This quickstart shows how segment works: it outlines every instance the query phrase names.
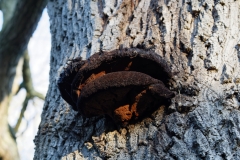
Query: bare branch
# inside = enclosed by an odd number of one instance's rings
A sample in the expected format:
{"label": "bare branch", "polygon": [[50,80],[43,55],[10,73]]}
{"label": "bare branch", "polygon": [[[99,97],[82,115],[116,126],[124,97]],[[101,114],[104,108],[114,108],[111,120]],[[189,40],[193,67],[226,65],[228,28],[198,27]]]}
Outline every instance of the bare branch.
{"label": "bare branch", "polygon": [[1,0],[0,3],[0,10],[2,11],[3,15],[3,19],[4,19],[3,23],[3,27],[5,27],[5,26],[11,18],[14,12],[15,7],[17,2],[17,0]]}
{"label": "bare branch", "polygon": [[[14,138],[12,138],[10,131],[6,132],[9,125],[7,119],[8,119],[7,112],[10,99],[11,99],[13,82],[14,78],[16,74],[16,68],[19,61],[23,54],[24,50],[25,50],[29,40],[34,31],[41,16],[43,10],[47,4],[47,0],[37,0],[33,1],[29,0],[18,0],[15,8],[11,14],[10,18],[3,27],[0,33],[0,69],[1,67],[0,74],[0,110],[1,124],[0,129],[1,135],[1,139],[7,139],[7,141],[0,141],[0,159],[20,159],[17,151],[16,142]],[[11,146],[11,151],[9,150],[9,146]]]}
{"label": "bare branch", "polygon": [[16,126],[14,128],[15,133],[17,133],[18,130],[20,126],[22,119],[24,116],[24,114],[27,108],[28,103],[30,99],[29,96],[26,96],[26,97],[23,103],[23,106],[20,113]]}
{"label": "bare branch", "polygon": [[33,97],[38,97],[40,99],[45,100],[45,96],[39,92],[35,91],[33,94]]}
{"label": "bare branch", "polygon": [[37,97],[43,100],[45,99],[44,95],[39,92],[35,91],[34,87],[33,86],[32,79],[29,62],[29,56],[28,51],[27,49],[24,53],[24,61],[22,71],[23,78],[23,82],[21,84],[19,88],[25,88],[27,93],[24,101],[23,104],[20,115],[19,116],[17,123],[14,129],[15,131],[16,134],[18,130],[25,112],[26,111],[29,100],[34,99],[32,98]]}
{"label": "bare branch", "polygon": [[28,0],[20,0],[22,1],[18,1],[12,17],[11,17],[7,23],[3,28],[0,35],[0,44],[1,48],[0,51],[0,55],[5,54],[12,55],[12,54],[16,56],[21,55],[25,49],[32,34],[35,29],[40,18],[43,10],[47,3],[47,0],[30,1]]}

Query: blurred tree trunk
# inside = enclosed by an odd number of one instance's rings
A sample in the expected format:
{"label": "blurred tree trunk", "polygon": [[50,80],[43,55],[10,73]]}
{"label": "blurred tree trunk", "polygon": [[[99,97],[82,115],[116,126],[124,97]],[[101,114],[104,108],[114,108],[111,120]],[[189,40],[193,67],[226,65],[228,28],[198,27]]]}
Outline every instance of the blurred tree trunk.
{"label": "blurred tree trunk", "polygon": [[[35,159],[142,159],[240,159],[240,117],[239,104],[240,98],[238,85],[240,81],[239,71],[240,41],[240,1],[228,0],[201,0],[180,0],[176,1],[170,0],[124,0],[120,1],[114,0],[96,0],[92,1],[78,0],[58,1],[54,0],[48,3],[48,8],[51,24],[52,43],[51,58],[50,84],[42,115],[42,120],[35,141],[36,146]],[[57,78],[69,58],[81,56],[86,58],[100,50],[107,51],[122,48],[133,48],[151,49],[164,58],[169,64],[175,74],[171,88],[177,93],[170,106],[162,106],[149,117],[135,124],[129,125],[125,128],[117,127],[104,117],[85,119],[75,112],[71,108],[60,96],[57,86]]]}
{"label": "blurred tree trunk", "polygon": [[0,82],[0,115],[1,119],[0,124],[0,159],[7,160],[14,160],[19,159],[19,157],[17,149],[16,140],[14,136],[15,134],[11,128],[8,124],[8,116],[11,116],[12,113],[8,114],[8,108],[12,95],[13,80],[16,74],[16,68],[20,59],[21,58],[31,36],[36,27],[37,23],[41,16],[43,10],[48,0],[41,1],[43,0],[33,1],[26,0],[16,1],[12,0],[8,1],[2,0],[0,3],[0,8],[4,15],[4,22],[3,27],[0,33]]}

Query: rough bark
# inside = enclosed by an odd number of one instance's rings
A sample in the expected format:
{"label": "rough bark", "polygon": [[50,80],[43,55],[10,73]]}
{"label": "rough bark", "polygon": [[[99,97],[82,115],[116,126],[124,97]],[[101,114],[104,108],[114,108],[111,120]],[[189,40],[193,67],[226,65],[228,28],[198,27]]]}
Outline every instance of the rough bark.
{"label": "rough bark", "polygon": [[37,23],[41,16],[42,11],[47,3],[47,0],[42,1],[42,0],[37,1],[21,0],[16,3],[16,7],[10,7],[10,1],[6,3],[1,2],[1,9],[5,15],[7,11],[9,11],[5,18],[5,21],[2,29],[0,33],[0,78],[0,115],[1,119],[0,124],[0,159],[8,160],[19,159],[15,138],[11,135],[8,123],[8,108],[11,97],[13,81],[16,73],[16,68],[18,64],[20,58],[21,58],[31,36],[36,27]]}
{"label": "rough bark", "polygon": [[[91,1],[79,0],[59,1],[53,0],[47,5],[51,23],[52,45],[50,79],[50,85],[42,115],[42,120],[35,141],[36,146],[35,159],[173,159],[240,159],[240,150],[239,146],[240,134],[239,124],[240,119],[239,104],[240,98],[238,87],[240,81],[239,72],[240,50],[239,46],[240,26],[240,2],[232,0],[180,0],[176,1],[136,0],[99,0]],[[81,113],[77,114],[60,96],[57,86],[58,77],[67,61],[72,58],[80,56],[87,58],[100,50],[105,51],[110,51],[121,48],[135,48],[153,50],[165,59],[171,67],[173,73],[176,73],[169,87],[177,93],[170,106],[161,106],[151,115],[136,123],[123,127],[117,126],[107,117],[84,118]]]}

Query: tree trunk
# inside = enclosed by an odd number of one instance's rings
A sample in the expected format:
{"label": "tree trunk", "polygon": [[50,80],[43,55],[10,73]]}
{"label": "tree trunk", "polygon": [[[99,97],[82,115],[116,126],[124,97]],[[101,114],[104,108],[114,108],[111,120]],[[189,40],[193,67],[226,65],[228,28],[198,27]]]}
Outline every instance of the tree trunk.
{"label": "tree trunk", "polygon": [[[97,0],[93,1],[77,0],[52,1],[47,5],[51,23],[52,44],[51,59],[50,84],[42,115],[42,120],[35,141],[36,146],[35,159],[149,159],[240,159],[240,128],[239,124],[240,120],[239,104],[240,98],[238,87],[240,82],[239,71],[240,45],[239,41],[240,35],[240,2],[232,0],[219,1],[209,0],[182,0],[176,1],[164,0],[124,0],[120,1],[114,0]],[[136,123],[122,127],[114,125],[107,117],[83,118],[81,114],[77,114],[61,97],[57,87],[57,79],[68,59],[80,56],[87,58],[100,50],[105,51],[111,51],[115,49],[135,47],[143,49],[152,50],[161,56],[167,61],[175,75],[170,86],[176,94],[169,106],[161,106],[151,115]]]}

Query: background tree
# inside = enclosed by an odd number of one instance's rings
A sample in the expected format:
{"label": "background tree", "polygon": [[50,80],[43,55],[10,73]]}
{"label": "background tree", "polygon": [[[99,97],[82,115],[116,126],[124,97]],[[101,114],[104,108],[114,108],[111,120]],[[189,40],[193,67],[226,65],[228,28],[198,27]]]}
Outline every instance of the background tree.
{"label": "background tree", "polygon": [[0,135],[1,139],[0,146],[0,159],[8,160],[9,159],[19,159],[15,138],[15,133],[16,133],[21,122],[22,117],[27,105],[28,100],[33,97],[36,96],[43,98],[45,98],[33,89],[31,80],[31,76],[29,68],[27,50],[24,55],[23,76],[24,83],[20,87],[24,87],[27,91],[27,97],[24,103],[23,108],[16,126],[13,130],[8,124],[8,109],[9,103],[11,99],[15,92],[13,89],[13,81],[16,74],[16,68],[20,59],[21,58],[31,36],[36,27],[37,23],[40,18],[47,1],[39,1],[31,2],[27,0],[22,1],[12,0],[9,1],[5,0],[0,0],[0,9],[2,10],[4,18],[4,22],[3,27],[0,33],[0,74],[1,79],[0,82],[0,115],[1,119],[0,126]]}
{"label": "background tree", "polygon": [[[48,10],[51,23],[52,45],[51,57],[50,84],[42,115],[42,120],[35,141],[36,146],[35,159],[108,159],[235,159],[240,159],[240,150],[239,146],[240,132],[239,91],[238,87],[240,80],[239,74],[240,2],[232,0],[181,0],[177,1],[135,0],[124,0],[120,1],[110,0],[100,0],[90,1],[80,0],[58,1],[48,2]],[[175,74],[171,88],[177,93],[170,106],[161,106],[150,116],[137,123],[124,127],[116,126],[105,117],[85,118],[73,111],[71,107],[61,98],[57,86],[57,79],[68,59],[80,56],[87,57],[101,50],[106,51],[122,48],[132,48],[134,47],[153,50],[166,60]]]}

